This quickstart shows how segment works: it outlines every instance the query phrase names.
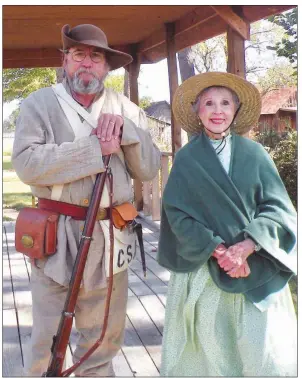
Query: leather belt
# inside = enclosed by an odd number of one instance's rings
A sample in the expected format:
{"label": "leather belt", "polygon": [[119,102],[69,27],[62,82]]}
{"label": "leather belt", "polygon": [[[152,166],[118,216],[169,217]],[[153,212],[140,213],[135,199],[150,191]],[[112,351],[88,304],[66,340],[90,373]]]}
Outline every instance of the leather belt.
{"label": "leather belt", "polygon": [[[41,198],[38,198],[38,208],[42,209],[47,210],[53,211],[63,215],[70,216],[76,220],[86,220],[87,213],[88,211],[88,207],[81,206],[53,200]],[[97,215],[96,220],[109,220],[109,208],[99,208]]]}

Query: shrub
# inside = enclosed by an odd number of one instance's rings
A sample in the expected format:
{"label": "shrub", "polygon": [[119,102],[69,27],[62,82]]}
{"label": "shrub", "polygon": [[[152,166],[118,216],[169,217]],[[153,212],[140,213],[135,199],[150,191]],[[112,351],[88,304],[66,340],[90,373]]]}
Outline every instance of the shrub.
{"label": "shrub", "polygon": [[287,132],[281,133],[283,134],[278,133],[273,129],[269,129],[263,132],[259,132],[258,130],[255,130],[251,138],[260,143],[269,150],[275,148],[278,143],[287,136]]}
{"label": "shrub", "polygon": [[284,183],[290,197],[295,207],[297,208],[297,170],[298,162],[297,139],[297,131],[291,131],[287,133],[286,138],[282,139],[270,152],[270,153],[276,165],[280,175]]}

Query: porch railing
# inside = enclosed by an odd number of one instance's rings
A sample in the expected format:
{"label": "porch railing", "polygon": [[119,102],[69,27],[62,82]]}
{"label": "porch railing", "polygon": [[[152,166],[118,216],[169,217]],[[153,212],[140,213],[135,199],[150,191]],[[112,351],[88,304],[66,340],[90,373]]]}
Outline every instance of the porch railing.
{"label": "porch railing", "polygon": [[142,183],[143,205],[143,211],[144,215],[149,216],[151,215],[153,221],[159,221],[160,219],[161,202],[164,189],[167,182],[170,169],[172,162],[172,152],[161,152],[161,165],[160,169],[157,174],[152,181]]}

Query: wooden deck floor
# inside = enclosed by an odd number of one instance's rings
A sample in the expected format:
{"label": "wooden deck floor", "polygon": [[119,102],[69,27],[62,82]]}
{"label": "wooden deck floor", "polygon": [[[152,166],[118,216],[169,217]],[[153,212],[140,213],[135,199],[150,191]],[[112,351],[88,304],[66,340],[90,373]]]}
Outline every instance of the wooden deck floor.
{"label": "wooden deck floor", "polygon": [[[155,259],[158,240],[158,225],[142,220],[144,231],[144,242],[146,254],[147,269],[147,277],[143,278],[140,256],[133,262],[129,271],[128,303],[124,345],[113,361],[116,376],[159,376],[161,350],[167,287],[170,274],[167,270],[159,266]],[[14,248],[14,222],[4,222],[3,227],[3,360],[2,377],[23,376],[24,356],[26,344],[30,337],[32,327],[31,298],[29,285],[30,279],[30,264],[22,254],[16,252]],[[71,347],[67,359],[67,365],[69,365],[76,335],[74,330],[71,337]]]}

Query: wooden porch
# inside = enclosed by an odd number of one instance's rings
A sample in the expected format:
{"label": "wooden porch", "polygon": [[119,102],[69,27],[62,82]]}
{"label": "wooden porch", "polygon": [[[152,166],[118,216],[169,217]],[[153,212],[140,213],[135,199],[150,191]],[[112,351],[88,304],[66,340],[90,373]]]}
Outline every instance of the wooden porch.
{"label": "wooden porch", "polygon": [[[129,270],[128,304],[124,342],[120,351],[113,361],[116,376],[159,376],[163,328],[167,289],[170,273],[156,263],[156,251],[158,242],[159,228],[157,224],[141,217],[144,234],[144,244],[146,253],[147,271],[147,277],[143,278],[140,256],[136,257]],[[14,242],[14,222],[3,222],[3,229],[3,364],[2,377],[24,376],[23,369],[26,346],[31,334],[32,324],[30,283],[30,264],[23,255],[15,251]],[[67,356],[67,365],[71,367],[71,355],[74,348],[77,335],[74,329],[71,336],[71,344]]]}

